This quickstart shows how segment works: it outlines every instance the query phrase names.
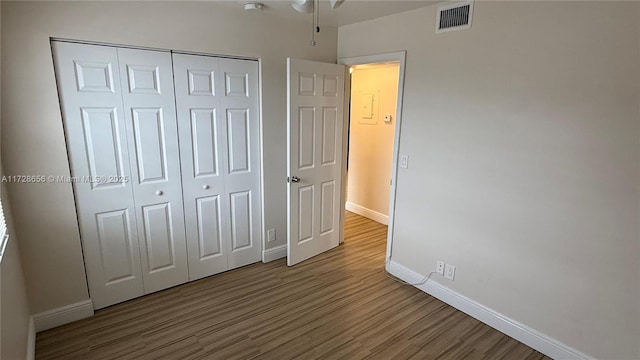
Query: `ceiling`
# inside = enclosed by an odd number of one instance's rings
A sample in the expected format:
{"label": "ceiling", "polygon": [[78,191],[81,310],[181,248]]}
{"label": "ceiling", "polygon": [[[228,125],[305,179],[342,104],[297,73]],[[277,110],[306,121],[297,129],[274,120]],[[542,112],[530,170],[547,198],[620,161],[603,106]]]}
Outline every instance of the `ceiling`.
{"label": "ceiling", "polygon": [[[442,1],[414,0],[407,1],[401,0],[392,1],[384,0],[346,0],[339,8],[331,9],[328,0],[320,0],[320,25],[329,26],[341,26],[415,9],[432,5]],[[298,21],[311,22],[312,18],[312,14],[300,13],[293,9],[289,0],[254,0],[264,4],[263,15],[271,16],[275,16],[293,21]],[[245,1],[237,0],[230,1],[221,1],[220,3],[225,5],[242,9]]]}

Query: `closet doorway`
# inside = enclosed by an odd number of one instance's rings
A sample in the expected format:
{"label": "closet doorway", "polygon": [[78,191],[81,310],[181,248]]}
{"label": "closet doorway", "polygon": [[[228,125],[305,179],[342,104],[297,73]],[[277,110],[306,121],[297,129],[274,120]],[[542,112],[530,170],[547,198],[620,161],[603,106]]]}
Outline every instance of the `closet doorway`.
{"label": "closet doorway", "polygon": [[178,53],[167,50],[137,48],[63,40],[52,40],[52,47],[88,284],[92,300],[96,309],[193,280],[259,261],[262,248],[262,201],[261,197],[258,64],[255,60]]}

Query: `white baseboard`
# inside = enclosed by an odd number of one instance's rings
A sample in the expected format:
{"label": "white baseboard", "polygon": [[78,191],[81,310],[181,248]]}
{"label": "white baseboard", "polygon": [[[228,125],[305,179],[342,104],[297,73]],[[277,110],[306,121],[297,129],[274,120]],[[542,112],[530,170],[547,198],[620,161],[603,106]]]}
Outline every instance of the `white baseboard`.
{"label": "white baseboard", "polygon": [[93,305],[91,300],[86,300],[40,313],[33,315],[34,323],[36,332],[39,332],[70,323],[78,320],[92,316],[94,314]]}
{"label": "white baseboard", "polygon": [[287,245],[285,244],[286,245],[281,245],[270,249],[264,250],[262,253],[262,262],[265,263],[273,261],[287,256]]}
{"label": "white baseboard", "polygon": [[388,225],[388,215],[383,214],[381,213],[367,208],[349,201],[347,201],[345,205],[346,210],[380,223],[384,225]]}
{"label": "white baseboard", "polygon": [[[419,289],[465,313],[509,336],[554,359],[594,359],[594,358],[578,351],[554,339],[547,335],[507,317],[434,281],[430,280],[424,284],[415,286]],[[389,273],[409,283],[418,283],[425,277],[391,260],[386,268]]]}
{"label": "white baseboard", "polygon": [[29,320],[28,331],[27,344],[26,359],[29,360],[34,360],[35,358],[36,335],[35,325],[34,318],[32,315]]}

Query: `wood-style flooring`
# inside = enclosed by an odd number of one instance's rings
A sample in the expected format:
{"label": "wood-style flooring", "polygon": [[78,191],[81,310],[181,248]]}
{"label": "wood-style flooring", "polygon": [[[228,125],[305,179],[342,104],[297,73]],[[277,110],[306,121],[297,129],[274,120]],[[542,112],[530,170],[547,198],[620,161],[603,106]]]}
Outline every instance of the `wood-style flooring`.
{"label": "wood-style flooring", "polygon": [[259,263],[169,289],[97,311],[93,317],[37,334],[36,359],[361,359],[548,359],[543,355],[413,287],[394,280],[384,273],[384,262],[387,227],[351,213],[347,214],[344,244],[333,250],[290,268],[283,259],[266,264]]}

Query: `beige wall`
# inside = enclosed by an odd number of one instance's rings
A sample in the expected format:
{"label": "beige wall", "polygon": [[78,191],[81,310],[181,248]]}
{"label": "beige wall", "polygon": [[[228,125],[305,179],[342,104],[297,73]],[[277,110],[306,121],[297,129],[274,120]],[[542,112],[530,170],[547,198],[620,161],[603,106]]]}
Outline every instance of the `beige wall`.
{"label": "beige wall", "polygon": [[[27,355],[27,346],[29,335],[30,312],[18,246],[17,236],[12,232],[0,267],[0,359],[25,359]],[[3,202],[5,213],[10,221],[10,205],[7,201],[5,186],[2,186],[2,192],[0,196]]]}
{"label": "beige wall", "polygon": [[[399,66],[398,64],[389,64],[355,68],[351,76],[351,97],[349,147],[348,191],[348,202],[360,207],[388,217],[390,183],[392,168],[394,138]],[[366,101],[362,96],[367,95],[373,95],[374,103],[371,119],[362,117],[362,107]],[[384,115],[392,115],[392,122],[388,123],[384,121]]]}
{"label": "beige wall", "polygon": [[[8,2],[2,1],[2,78],[3,160],[7,174],[69,175],[69,169],[49,42],[49,36],[222,54],[258,57],[262,59],[264,162],[266,228],[276,228],[278,241],[269,243],[269,248],[286,242],[286,85],[286,56],[322,61],[335,62],[337,34],[336,28],[323,27],[316,48],[309,45],[309,27],[307,23],[295,23],[243,11],[209,2]],[[88,298],[72,189],[69,184],[14,185],[10,189],[17,231],[20,237],[32,312],[36,313],[84,300]]]}
{"label": "beige wall", "polygon": [[435,35],[435,6],[339,28],[339,58],[406,50],[407,56],[400,152],[411,155],[410,167],[399,171],[392,260],[424,275],[434,270],[437,259],[457,266],[455,283],[437,276],[438,282],[487,307],[546,334],[578,350],[598,358],[640,358],[640,236],[639,232],[640,148],[638,2],[504,2],[476,1],[472,29]]}
{"label": "beige wall", "polygon": [[[11,205],[8,198],[5,184],[0,184],[0,198],[3,204],[3,208],[11,236],[0,264],[0,359],[27,359],[27,345],[29,337],[30,309],[29,309],[26,288],[18,246],[17,236],[13,232],[11,209]],[[0,178],[4,173],[0,163]],[[0,60],[2,53],[0,40]],[[0,8],[0,27],[1,25],[1,6]]]}

